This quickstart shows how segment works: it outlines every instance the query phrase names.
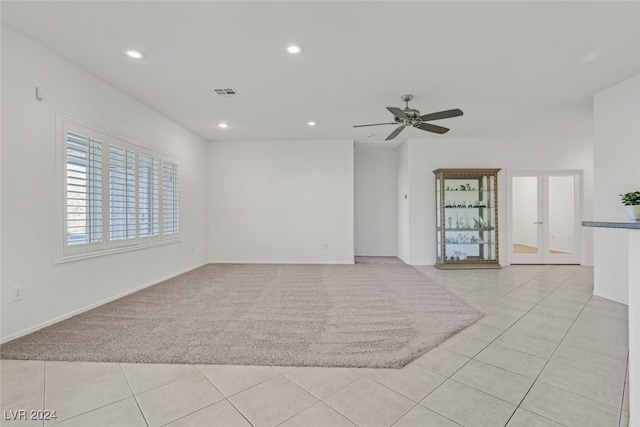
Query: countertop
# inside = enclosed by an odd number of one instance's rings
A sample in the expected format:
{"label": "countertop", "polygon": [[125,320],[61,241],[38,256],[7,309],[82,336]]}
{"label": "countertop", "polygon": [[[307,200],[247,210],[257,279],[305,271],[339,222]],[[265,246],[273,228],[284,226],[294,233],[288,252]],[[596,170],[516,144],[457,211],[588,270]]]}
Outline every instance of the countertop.
{"label": "countertop", "polygon": [[640,229],[640,221],[626,220],[613,220],[611,221],[583,221],[582,225],[586,227],[616,228],[621,229]]}

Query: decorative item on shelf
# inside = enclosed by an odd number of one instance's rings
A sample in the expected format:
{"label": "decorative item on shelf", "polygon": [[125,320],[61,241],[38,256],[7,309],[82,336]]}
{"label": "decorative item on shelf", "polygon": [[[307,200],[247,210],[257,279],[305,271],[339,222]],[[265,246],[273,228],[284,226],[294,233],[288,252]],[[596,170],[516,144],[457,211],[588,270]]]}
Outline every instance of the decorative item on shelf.
{"label": "decorative item on shelf", "polygon": [[626,216],[631,220],[640,221],[640,191],[636,191],[634,192],[629,192],[624,194],[620,194],[623,205],[623,209]]}

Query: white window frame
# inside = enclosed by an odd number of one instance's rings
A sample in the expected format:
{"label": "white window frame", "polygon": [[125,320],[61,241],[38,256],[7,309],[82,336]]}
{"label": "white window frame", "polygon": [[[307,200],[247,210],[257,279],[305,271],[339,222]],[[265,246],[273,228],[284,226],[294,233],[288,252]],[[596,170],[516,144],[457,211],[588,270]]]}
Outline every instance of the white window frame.
{"label": "white window frame", "polygon": [[[60,229],[57,262],[65,262],[156,246],[180,242],[180,233],[179,174],[176,175],[175,193],[176,229],[168,233],[164,233],[163,202],[163,164],[168,163],[175,165],[175,172],[179,172],[178,162],[175,157],[152,147],[119,135],[113,132],[59,112],[57,118],[56,170],[58,225]],[[101,141],[102,161],[102,241],[76,244],[69,244],[67,232],[67,137],[67,133],[73,133]],[[110,207],[111,197],[110,172],[110,146],[117,146],[133,153],[133,175],[135,180],[132,184],[135,192],[135,204],[132,212],[135,217],[135,234],[129,237],[115,240],[111,240]],[[141,191],[140,186],[140,155],[148,156],[158,164],[157,187],[157,234],[141,235],[140,230],[141,219],[140,212]]]}

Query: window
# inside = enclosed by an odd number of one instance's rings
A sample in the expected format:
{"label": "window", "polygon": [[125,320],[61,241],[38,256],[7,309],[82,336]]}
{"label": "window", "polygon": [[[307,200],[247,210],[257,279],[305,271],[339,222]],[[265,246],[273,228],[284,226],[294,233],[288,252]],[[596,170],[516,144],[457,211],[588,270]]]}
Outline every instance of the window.
{"label": "window", "polygon": [[63,121],[64,197],[64,241],[63,258],[98,254],[165,242],[179,237],[179,196],[178,165],[173,159],[140,144],[74,123]]}

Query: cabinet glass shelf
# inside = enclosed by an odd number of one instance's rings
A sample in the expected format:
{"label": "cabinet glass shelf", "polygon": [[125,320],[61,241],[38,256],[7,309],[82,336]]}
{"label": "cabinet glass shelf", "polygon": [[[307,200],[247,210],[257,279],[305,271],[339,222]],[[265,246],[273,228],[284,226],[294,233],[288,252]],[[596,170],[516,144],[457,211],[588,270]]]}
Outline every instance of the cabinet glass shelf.
{"label": "cabinet glass shelf", "polygon": [[444,191],[448,193],[456,193],[473,192],[477,193],[478,192],[490,193],[494,191],[493,190],[489,190],[477,189],[465,190],[445,189],[443,190],[437,190],[440,191]]}
{"label": "cabinet glass shelf", "polygon": [[498,204],[497,175],[500,169],[438,169],[434,171],[436,182],[436,236],[437,254],[436,267],[443,269],[474,268],[500,268],[498,257]]}
{"label": "cabinet glass shelf", "polygon": [[464,231],[468,232],[479,231],[487,231],[495,229],[492,227],[485,227],[483,228],[445,228],[444,230],[448,232],[460,232]]}

